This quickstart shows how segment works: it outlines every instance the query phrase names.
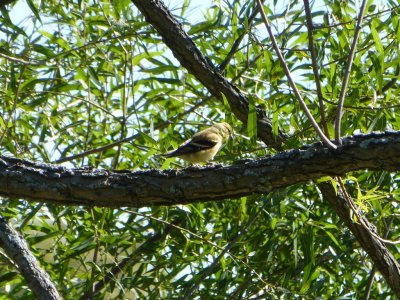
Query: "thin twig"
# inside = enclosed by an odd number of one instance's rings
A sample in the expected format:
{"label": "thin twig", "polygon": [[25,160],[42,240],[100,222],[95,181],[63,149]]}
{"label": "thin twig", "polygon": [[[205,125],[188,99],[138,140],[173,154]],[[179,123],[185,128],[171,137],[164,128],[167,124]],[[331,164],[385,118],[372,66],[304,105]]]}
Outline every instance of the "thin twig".
{"label": "thin twig", "polygon": [[367,1],[363,0],[362,3],[357,23],[354,34],[354,36],[347,62],[343,81],[338,103],[338,107],[337,112],[335,123],[335,139],[336,143],[341,144],[341,120],[343,112],[343,107],[344,101],[352,67],[353,62],[356,50],[357,43],[361,30],[361,26],[363,19]]}
{"label": "thin twig", "polygon": [[[173,226],[174,228],[178,229],[183,232],[185,232],[198,239],[205,243],[212,245],[214,247],[219,250],[224,251],[225,248],[220,246],[209,239],[205,238],[200,235],[193,232],[185,228],[161,219],[153,217],[153,216],[142,213],[129,210],[123,210],[123,211],[147,218],[164,224]],[[238,257],[229,251],[225,253],[230,256],[237,264],[238,265],[242,264],[251,271],[250,272],[250,273],[254,273],[259,280],[267,286],[267,285],[273,287],[273,286],[264,281],[259,273],[241,258]],[[273,288],[277,288],[279,287],[275,287]]]}
{"label": "thin twig", "polygon": [[[253,225],[259,215],[262,211],[266,205],[264,204],[258,212],[248,221],[246,225],[233,240],[226,245],[223,250],[213,262],[211,265],[206,268],[199,274],[195,282],[184,294],[183,299],[191,299],[194,293],[198,288],[202,280],[203,280],[210,275],[220,261],[225,255],[225,254],[229,253],[231,248],[236,245],[243,235],[247,233],[248,229]],[[274,287],[268,284],[266,286]]]}
{"label": "thin twig", "polygon": [[[125,143],[131,142],[133,140],[137,139],[140,135],[139,133],[132,135],[129,137],[121,139],[113,143],[108,144],[100,147],[91,149],[78,154],[73,155],[66,157],[53,161],[53,163],[61,163],[77,159],[82,158],[89,155],[107,150]],[[171,124],[176,120],[180,119],[185,115],[190,113],[196,110],[199,106],[203,105],[205,101],[209,100],[209,98],[206,98],[195,105],[189,109],[177,115],[174,119],[170,121],[166,121],[161,123],[155,127],[156,130],[160,130],[166,127]],[[144,132],[148,134],[149,130],[146,130]]]}
{"label": "thin twig", "polygon": [[373,236],[380,241],[387,244],[395,245],[400,244],[400,240],[396,240],[394,241],[385,239],[385,238],[380,237],[377,233],[373,232],[366,222],[365,221],[364,217],[360,214],[358,209],[355,204],[351,196],[350,196],[345,188],[343,181],[340,177],[337,177],[337,181],[338,181],[343,191],[346,200],[349,205],[351,210],[357,218],[357,219],[362,226]]}
{"label": "thin twig", "polygon": [[[94,232],[95,232],[94,236],[94,240],[96,245],[93,251],[93,257],[91,261],[91,263],[95,266],[98,265],[98,259],[100,244],[99,237],[99,233],[95,216],[94,217],[94,212],[93,208],[90,208],[90,212],[92,220],[94,227]],[[91,270],[90,280],[87,287],[86,288],[86,294],[88,295],[88,299],[93,299],[94,293],[94,284],[96,276],[96,272],[99,268],[93,267]],[[104,225],[104,219],[102,219],[102,225]]]}
{"label": "thin twig", "polygon": [[[314,27],[317,29],[327,29],[347,25],[352,23],[357,20],[354,17],[352,20],[348,21],[341,22],[335,23],[328,25],[321,23],[323,24],[316,24]],[[378,16],[381,16],[387,13],[389,14],[393,12],[397,9],[400,8],[400,5],[398,5],[387,9],[366,15],[365,15],[364,19],[370,19],[374,18]]]}
{"label": "thin twig", "polygon": [[300,105],[303,110],[306,114],[310,122],[324,143],[331,149],[337,149],[336,145],[333,144],[325,135],[317,123],[309,110],[298,89],[294,81],[288,66],[287,65],[281,52],[278,45],[273,33],[268,19],[264,11],[263,6],[261,0],[256,0],[260,8],[260,12],[265,25],[268,32],[274,49],[283,69],[284,69],[285,73],[290,85],[293,90]]}
{"label": "thin twig", "polygon": [[312,20],[310,5],[308,0],[303,0],[305,5],[305,9],[307,25],[308,36],[309,48],[311,55],[312,66],[315,79],[316,88],[319,106],[321,124],[327,137],[329,138],[329,133],[325,116],[325,108],[323,98],[321,83],[319,73],[319,69],[316,52],[314,44],[314,38],[313,34],[314,26]]}
{"label": "thin twig", "polygon": [[370,272],[370,274],[366,285],[366,289],[363,296],[362,296],[361,300],[368,300],[370,296],[370,292],[373,284],[376,271],[376,267],[374,266],[373,266]]}
{"label": "thin twig", "polygon": [[11,61],[23,64],[24,65],[28,65],[39,66],[43,63],[39,62],[34,62],[25,60],[21,58],[15,56],[11,56],[0,52],[0,57],[2,57],[10,61]]}
{"label": "thin twig", "polygon": [[[370,296],[371,289],[374,282],[375,272],[376,274],[377,269],[375,265],[374,264],[370,272],[368,280],[366,286],[366,288],[363,295],[360,299],[363,300],[368,300]],[[384,234],[384,238],[387,238],[390,230],[390,225],[392,222],[394,218],[395,217],[392,217],[388,224],[384,221],[386,229],[385,230]]]}
{"label": "thin twig", "polygon": [[123,259],[118,263],[114,266],[111,269],[104,277],[103,279],[98,281],[94,286],[92,291],[88,291],[78,299],[83,300],[88,300],[99,294],[104,287],[118,276],[119,274],[139,261],[141,255],[149,255],[148,249],[156,249],[150,246],[155,244],[166,237],[174,229],[172,222],[161,232],[153,235],[149,237],[149,238],[127,257]]}
{"label": "thin twig", "polygon": [[[225,59],[221,63],[218,68],[221,71],[225,69],[234,55],[237,51],[241,43],[247,32],[248,31],[243,31],[235,41],[231,49]],[[248,18],[249,30],[252,22],[256,16],[258,12],[257,9],[255,9]]]}

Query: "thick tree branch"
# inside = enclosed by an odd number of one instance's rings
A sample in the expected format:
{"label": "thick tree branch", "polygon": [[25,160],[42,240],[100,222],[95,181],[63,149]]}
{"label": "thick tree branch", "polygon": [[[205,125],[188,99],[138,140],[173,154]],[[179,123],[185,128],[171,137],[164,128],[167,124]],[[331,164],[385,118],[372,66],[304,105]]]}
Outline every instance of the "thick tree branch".
{"label": "thick tree branch", "polygon": [[46,272],[41,269],[36,259],[30,251],[26,242],[7,222],[4,218],[0,216],[0,246],[4,249],[6,253],[18,267],[18,269],[25,279],[27,284],[38,299],[50,300],[61,299],[61,298]]}
{"label": "thick tree branch", "polygon": [[255,193],[268,193],[276,189],[317,179],[324,176],[338,176],[350,171],[365,169],[395,171],[400,170],[400,132],[384,132],[345,138],[342,145],[336,150],[330,150],[319,143],[302,149],[283,152],[271,157],[248,161],[240,161],[230,166],[215,166],[203,168],[189,168],[181,170],[156,170],[132,172],[84,169],[70,169],[60,166],[34,163],[14,158],[0,157],[0,195],[29,200],[51,202],[59,204],[91,205],[109,207],[140,207],[156,205],[170,205],[234,198]]}
{"label": "thick tree branch", "polygon": [[[204,85],[216,99],[222,100],[224,94],[228,101],[232,111],[238,119],[247,124],[249,109],[248,100],[243,92],[221,75],[218,71],[203,55],[191,39],[172,15],[162,1],[158,0],[132,0],[136,7],[142,12],[146,19],[157,31],[162,37],[164,42],[171,50],[180,63]],[[279,131],[278,135],[274,136],[271,122],[266,116],[263,110],[257,108],[257,119],[258,137],[268,145],[279,150],[286,138],[285,134]]]}

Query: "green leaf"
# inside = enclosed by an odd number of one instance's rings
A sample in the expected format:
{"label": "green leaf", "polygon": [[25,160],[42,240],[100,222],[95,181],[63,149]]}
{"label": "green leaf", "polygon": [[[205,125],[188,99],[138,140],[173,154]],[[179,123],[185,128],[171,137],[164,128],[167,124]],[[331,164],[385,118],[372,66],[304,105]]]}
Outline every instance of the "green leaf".
{"label": "green leaf", "polygon": [[26,2],[34,14],[37,19],[41,22],[43,21],[41,20],[39,11],[35,5],[32,1],[33,0],[26,0]]}
{"label": "green leaf", "polygon": [[247,126],[247,131],[248,135],[253,143],[255,143],[257,136],[257,116],[256,107],[253,99],[249,99],[249,108]]}

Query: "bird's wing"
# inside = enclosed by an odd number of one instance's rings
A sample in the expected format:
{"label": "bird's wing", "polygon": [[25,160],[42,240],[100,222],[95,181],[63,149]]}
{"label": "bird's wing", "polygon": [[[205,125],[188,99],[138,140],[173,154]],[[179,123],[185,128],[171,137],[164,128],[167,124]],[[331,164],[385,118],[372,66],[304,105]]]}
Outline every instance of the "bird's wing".
{"label": "bird's wing", "polygon": [[165,154],[166,157],[173,157],[193,153],[200,151],[209,149],[217,145],[219,141],[218,137],[210,136],[206,139],[196,135],[195,134],[192,138],[185,142],[177,148],[177,149]]}

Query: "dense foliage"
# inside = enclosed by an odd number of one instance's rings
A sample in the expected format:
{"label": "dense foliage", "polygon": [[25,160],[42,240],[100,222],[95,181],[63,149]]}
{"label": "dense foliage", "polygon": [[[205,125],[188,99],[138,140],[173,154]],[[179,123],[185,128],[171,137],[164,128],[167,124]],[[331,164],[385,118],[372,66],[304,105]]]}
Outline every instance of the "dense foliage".
{"label": "dense foliage", "polygon": [[[77,299],[94,289],[96,298],[145,299],[196,297],[200,299],[295,298],[359,298],[369,291],[372,299],[392,298],[392,292],[350,232],[321,195],[315,182],[279,190],[268,195],[182,206],[114,209],[82,207],[64,207],[15,199],[2,199],[0,214],[8,218],[27,241],[38,259],[66,299]],[[250,110],[247,125],[237,120],[226,101],[216,100],[200,82],[178,63],[159,35],[130,1],[48,1],[18,0],[12,7],[2,7],[0,21],[0,154],[49,163],[61,163],[67,167],[141,170],[185,167],[184,163],[175,159],[165,159],[156,155],[176,147],[198,129],[218,121],[227,121],[236,129],[236,138],[225,146],[215,160],[225,164],[277,153],[256,139],[254,110]],[[290,136],[283,147],[290,150],[319,140],[288,84],[259,14],[251,18],[257,2],[237,0],[217,1],[200,6],[185,0],[165,3],[202,52],[222,74],[247,95],[251,106],[262,108],[271,120],[275,132],[280,129]],[[325,0],[312,2],[313,31],[324,108],[318,101],[310,54],[303,1],[265,1],[264,5],[284,57],[311,112],[328,135],[333,138],[336,109],[359,11],[358,1]],[[342,135],[400,129],[398,80],[400,69],[400,4],[395,1],[370,1],[362,27],[344,105]],[[381,234],[391,239],[399,238],[398,174],[365,171],[349,173],[344,180],[349,192],[365,215],[377,226]],[[1,256],[0,289],[1,298],[34,299],[24,280],[6,256]],[[389,246],[392,253],[400,259],[399,247]],[[226,59],[233,48],[232,59]],[[371,275],[376,280],[369,286]]]}

